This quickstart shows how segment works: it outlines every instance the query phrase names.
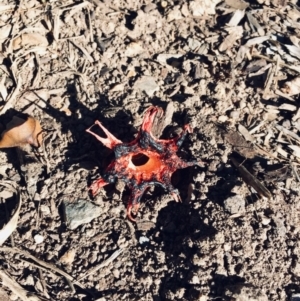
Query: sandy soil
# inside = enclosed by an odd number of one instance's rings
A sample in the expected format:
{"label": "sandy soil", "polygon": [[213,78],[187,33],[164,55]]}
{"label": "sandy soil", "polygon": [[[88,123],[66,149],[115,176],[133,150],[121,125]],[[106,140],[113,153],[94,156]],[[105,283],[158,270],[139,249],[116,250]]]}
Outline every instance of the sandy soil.
{"label": "sandy soil", "polygon": [[[300,142],[299,77],[300,67],[300,10],[296,2],[260,0],[254,1],[211,0],[179,1],[96,0],[86,1],[19,1],[2,0],[0,8],[0,120],[3,134],[13,116],[31,115],[40,122],[43,129],[43,143],[39,148],[29,145],[0,149],[0,178],[3,183],[17,184],[22,202],[17,228],[0,248],[0,300],[104,301],[109,300],[151,301],[176,300],[260,300],[300,300],[300,214],[299,184]],[[202,160],[205,167],[192,167],[177,171],[172,180],[183,201],[177,204],[161,187],[151,187],[143,196],[136,224],[127,219],[125,211],[131,190],[120,183],[108,186],[93,198],[88,191],[89,185],[102,174],[114,157],[114,153],[85,131],[98,119],[122,142],[130,142],[137,134],[146,109],[153,105],[168,109],[163,138],[175,137],[188,122],[193,129],[177,154],[185,160]],[[0,201],[0,228],[7,223],[16,203],[10,193],[1,188]],[[85,203],[94,205],[88,214],[93,220],[75,225],[83,207],[74,207],[73,215],[68,218],[66,207]],[[7,278],[21,286],[25,291],[12,285]]]}

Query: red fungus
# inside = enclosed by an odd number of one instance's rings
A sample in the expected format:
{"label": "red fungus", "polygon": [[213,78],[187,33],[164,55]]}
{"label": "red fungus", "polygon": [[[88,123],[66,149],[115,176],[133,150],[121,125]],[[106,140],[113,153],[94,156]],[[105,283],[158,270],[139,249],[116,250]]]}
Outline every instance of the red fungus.
{"label": "red fungus", "polygon": [[139,203],[142,196],[146,189],[151,185],[158,185],[166,189],[173,197],[177,201],[181,200],[178,190],[174,188],[171,182],[171,176],[176,170],[195,165],[202,166],[201,162],[193,161],[187,162],[178,157],[176,153],[183,142],[187,134],[192,132],[190,125],[185,125],[181,134],[174,138],[167,140],[158,139],[153,136],[151,131],[156,113],[163,114],[162,108],[151,106],[146,112],[139,132],[136,138],[130,143],[123,143],[115,137],[98,121],[94,122],[104,131],[107,137],[103,138],[91,131],[91,127],[86,131],[94,136],[107,147],[115,151],[115,159],[107,168],[103,177],[93,182],[90,189],[94,196],[101,187],[111,183],[115,183],[117,179],[125,182],[131,190],[131,196],[127,208],[127,215],[130,220],[135,221],[131,214],[136,215],[139,207]]}

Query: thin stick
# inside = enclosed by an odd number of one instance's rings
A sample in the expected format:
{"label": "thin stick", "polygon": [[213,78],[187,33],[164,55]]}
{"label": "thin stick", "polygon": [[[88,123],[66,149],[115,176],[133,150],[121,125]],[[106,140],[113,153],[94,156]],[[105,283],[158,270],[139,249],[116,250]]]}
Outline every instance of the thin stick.
{"label": "thin stick", "polygon": [[78,281],[80,281],[85,278],[91,274],[95,273],[95,272],[104,267],[108,265],[122,253],[125,250],[121,248],[113,253],[108,259],[96,266],[87,271]]}

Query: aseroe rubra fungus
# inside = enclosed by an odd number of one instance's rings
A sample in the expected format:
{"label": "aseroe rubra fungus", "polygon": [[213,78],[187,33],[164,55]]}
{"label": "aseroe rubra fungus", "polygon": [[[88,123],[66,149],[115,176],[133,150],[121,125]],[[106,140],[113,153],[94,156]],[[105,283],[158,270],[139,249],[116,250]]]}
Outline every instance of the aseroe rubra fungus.
{"label": "aseroe rubra fungus", "polygon": [[[181,200],[178,190],[174,188],[171,182],[171,176],[176,170],[195,165],[202,165],[201,162],[193,161],[187,162],[178,157],[176,153],[183,142],[186,135],[192,131],[189,125],[185,125],[181,134],[174,138],[167,140],[158,139],[154,137],[151,131],[156,113],[163,114],[162,108],[151,106],[146,112],[139,132],[136,138],[130,143],[124,143],[115,137],[98,121],[94,122],[105,132],[106,138],[100,136],[91,131],[91,127],[86,131],[94,136],[107,147],[115,151],[115,160],[110,163],[102,177],[93,182],[90,189],[94,196],[100,188],[108,184],[115,183],[117,179],[125,182],[131,190],[131,196],[127,208],[127,215],[130,220],[135,221],[131,214],[136,215],[141,197],[147,188],[151,185],[159,185],[166,189],[173,197],[177,201]],[[135,163],[135,159],[141,156],[144,158],[143,162]]]}

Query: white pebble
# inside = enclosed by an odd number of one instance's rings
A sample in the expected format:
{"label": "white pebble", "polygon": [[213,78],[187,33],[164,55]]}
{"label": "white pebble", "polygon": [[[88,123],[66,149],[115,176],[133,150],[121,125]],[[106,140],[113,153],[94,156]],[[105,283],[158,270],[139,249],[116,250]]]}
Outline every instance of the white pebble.
{"label": "white pebble", "polygon": [[43,242],[44,241],[44,237],[42,235],[38,234],[37,234],[34,236],[34,240],[36,244],[39,244]]}

